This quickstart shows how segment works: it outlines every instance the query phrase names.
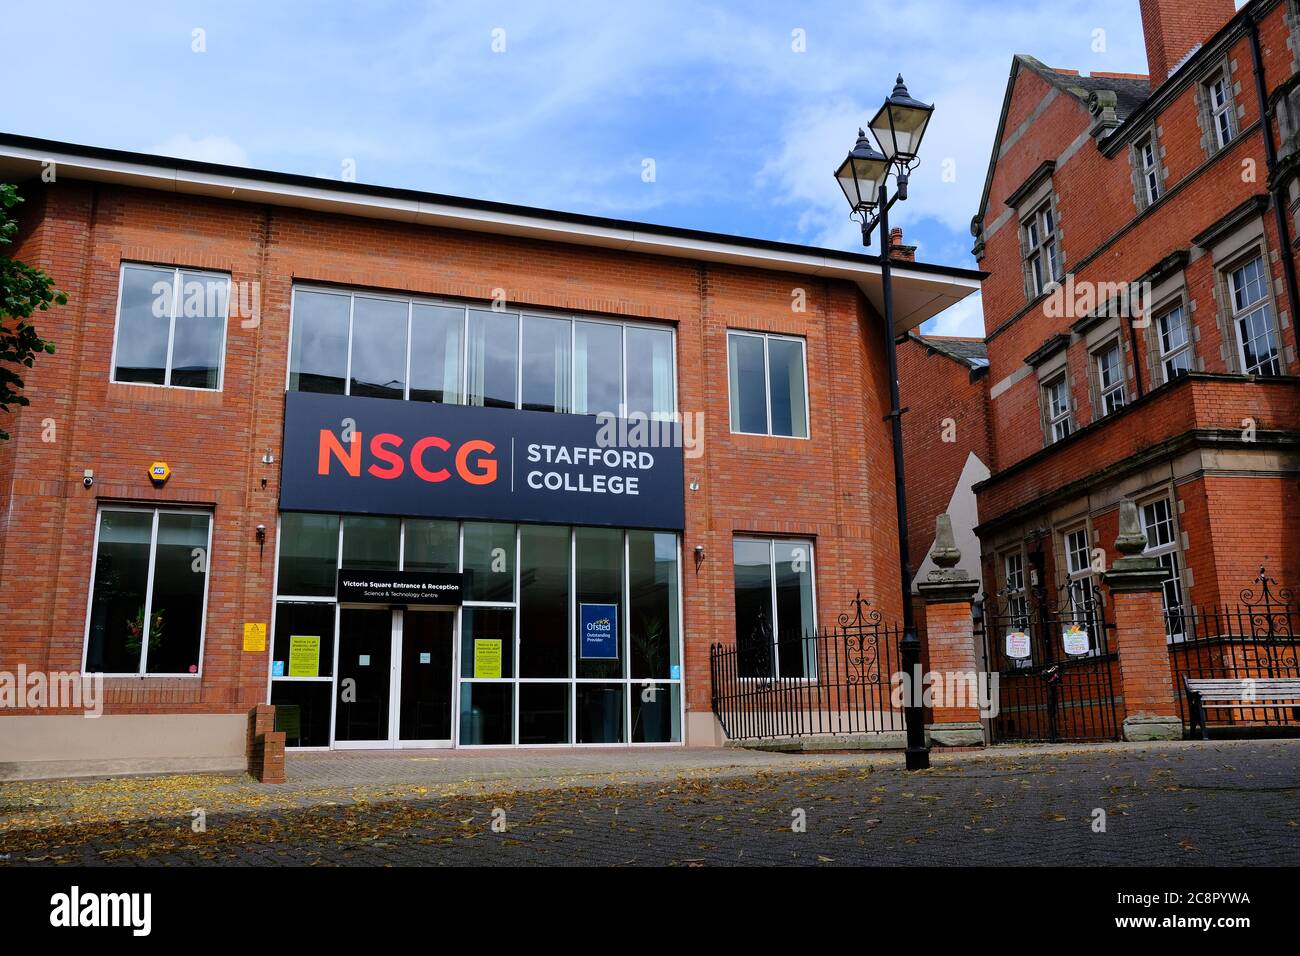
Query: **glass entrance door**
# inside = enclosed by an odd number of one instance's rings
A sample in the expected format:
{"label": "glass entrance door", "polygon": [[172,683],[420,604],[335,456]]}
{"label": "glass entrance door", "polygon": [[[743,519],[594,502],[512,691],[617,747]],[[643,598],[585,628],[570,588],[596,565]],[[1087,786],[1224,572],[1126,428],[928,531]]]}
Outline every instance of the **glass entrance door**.
{"label": "glass entrance door", "polygon": [[336,675],[335,745],[339,747],[381,747],[390,745],[394,626],[395,612],[387,608],[341,608],[339,613],[338,660]]}
{"label": "glass entrance door", "polygon": [[398,746],[450,746],[452,738],[453,655],[455,614],[447,611],[408,610],[402,613],[399,692]]}
{"label": "glass entrance door", "polygon": [[414,610],[344,607],[339,610],[338,653],[334,746],[340,748],[432,747],[452,745],[453,653],[456,614],[443,610]]}

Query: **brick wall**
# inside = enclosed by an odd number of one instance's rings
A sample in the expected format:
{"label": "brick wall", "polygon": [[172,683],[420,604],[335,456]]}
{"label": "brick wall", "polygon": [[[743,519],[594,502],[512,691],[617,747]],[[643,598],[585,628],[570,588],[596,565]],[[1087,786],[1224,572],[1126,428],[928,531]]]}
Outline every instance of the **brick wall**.
{"label": "brick wall", "polygon": [[[883,329],[856,287],[848,283],[674,259],[63,180],[28,192],[20,257],[51,272],[70,303],[42,318],[40,332],[59,346],[28,375],[30,406],[13,417],[14,440],[0,449],[0,480],[7,531],[0,557],[0,668],[79,669],[82,655],[96,505],[105,501],[193,503],[211,506],[215,514],[202,679],[113,680],[107,712],[241,712],[266,699],[267,654],[242,652],[242,622],[270,620],[279,468],[260,464],[264,451],[280,457],[290,295],[295,280],[482,300],[501,287],[512,304],[661,320],[677,325],[680,409],[705,412],[705,456],[687,461],[687,523],[683,538],[685,676],[690,710],[708,709],[708,643],[735,636],[731,547],[735,532],[815,537],[818,608],[831,621],[859,588],[891,619],[899,614],[892,477]],[[119,268],[123,259],[230,271],[233,280],[261,283],[261,323],[247,328],[230,321],[221,393],[109,384]],[[729,326],[806,336],[812,435],[805,441],[729,434],[726,333]],[[174,475],[161,491],[147,481],[146,468],[154,459],[168,460]],[[807,312],[791,311],[793,288],[806,291]],[[41,441],[45,419],[55,421],[56,441]],[[702,544],[708,556],[697,572],[690,554]],[[95,470],[94,488],[81,487],[84,468]],[[269,529],[264,549],[254,539],[258,523]]]}
{"label": "brick wall", "polygon": [[899,348],[900,398],[907,411],[903,418],[904,452],[908,499],[909,554],[913,573],[921,565],[934,538],[936,516],[946,511],[968,457],[973,453],[986,463],[990,460],[987,409],[987,378],[982,376],[972,380],[971,367],[929,347],[911,336]]}

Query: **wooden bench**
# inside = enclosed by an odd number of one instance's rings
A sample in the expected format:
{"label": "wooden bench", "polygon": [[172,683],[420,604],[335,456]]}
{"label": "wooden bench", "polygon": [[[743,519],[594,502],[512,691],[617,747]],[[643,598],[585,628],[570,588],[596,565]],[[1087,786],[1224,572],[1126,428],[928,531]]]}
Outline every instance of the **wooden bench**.
{"label": "wooden bench", "polygon": [[1242,710],[1260,707],[1300,706],[1300,678],[1191,678],[1184,676],[1183,681],[1188,702],[1191,722],[1190,730],[1194,733],[1199,726],[1202,739],[1209,739],[1206,721],[1206,709],[1233,709]]}

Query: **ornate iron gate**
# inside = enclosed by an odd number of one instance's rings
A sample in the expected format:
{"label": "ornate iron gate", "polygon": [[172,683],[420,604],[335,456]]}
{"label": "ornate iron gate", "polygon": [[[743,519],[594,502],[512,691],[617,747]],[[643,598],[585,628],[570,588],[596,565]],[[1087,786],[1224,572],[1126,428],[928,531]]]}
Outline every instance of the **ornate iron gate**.
{"label": "ornate iron gate", "polygon": [[977,623],[983,634],[989,670],[999,675],[999,709],[989,723],[993,742],[1016,740],[1041,741],[1119,739],[1119,724],[1114,690],[1117,659],[1113,647],[1113,623],[1106,619],[1106,609],[1100,590],[1088,582],[1074,581],[1060,592],[1055,603],[1044,589],[985,596]]}

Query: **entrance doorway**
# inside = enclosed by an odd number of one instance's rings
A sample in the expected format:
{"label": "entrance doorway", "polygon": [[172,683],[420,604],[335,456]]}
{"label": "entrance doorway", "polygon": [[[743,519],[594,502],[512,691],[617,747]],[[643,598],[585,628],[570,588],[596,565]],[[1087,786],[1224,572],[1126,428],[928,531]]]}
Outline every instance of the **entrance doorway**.
{"label": "entrance doorway", "polygon": [[452,743],[453,655],[456,614],[448,610],[369,608],[341,608],[339,612],[338,655],[334,741],[337,748],[450,747]]}

